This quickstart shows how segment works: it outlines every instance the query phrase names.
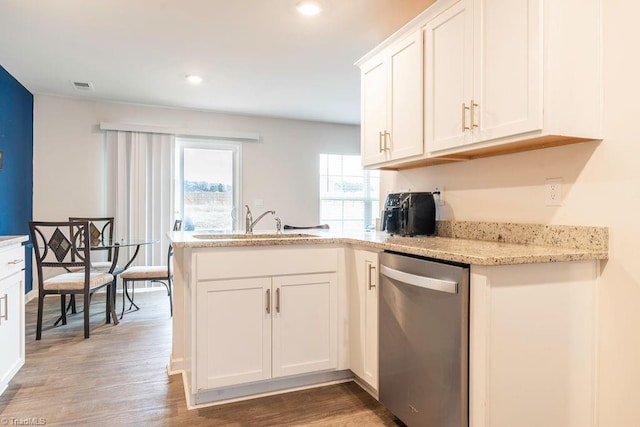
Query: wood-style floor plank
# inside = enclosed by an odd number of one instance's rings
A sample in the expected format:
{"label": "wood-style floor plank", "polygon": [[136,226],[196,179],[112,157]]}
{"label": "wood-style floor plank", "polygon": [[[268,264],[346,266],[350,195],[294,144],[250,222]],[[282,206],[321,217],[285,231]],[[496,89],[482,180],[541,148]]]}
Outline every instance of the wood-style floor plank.
{"label": "wood-style floor plank", "polygon": [[51,326],[59,314],[59,300],[53,296],[46,297],[42,341],[35,341],[36,300],[28,303],[26,309],[26,363],[0,398],[0,425],[18,425],[26,419],[44,421],[46,425],[159,426],[391,426],[402,425],[392,414],[353,382],[193,410],[187,410],[181,375],[168,376],[166,368],[171,349],[171,323],[166,292],[136,293],[136,301],[142,310],[126,314],[119,325],[105,324],[104,294],[95,295],[91,305],[91,338],[84,340],[82,314],[69,315],[68,325],[55,327]]}

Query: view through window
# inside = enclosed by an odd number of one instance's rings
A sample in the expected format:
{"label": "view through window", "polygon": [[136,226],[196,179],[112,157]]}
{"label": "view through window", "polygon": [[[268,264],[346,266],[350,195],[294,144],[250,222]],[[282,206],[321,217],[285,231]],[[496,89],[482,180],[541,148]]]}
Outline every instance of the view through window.
{"label": "view through window", "polygon": [[240,152],[239,145],[231,143],[220,143],[184,140],[177,140],[179,165],[175,168],[180,172],[176,190],[176,197],[177,217],[183,218],[183,231],[197,230],[228,231],[236,228],[236,221],[239,197],[239,158]]}
{"label": "view through window", "polygon": [[320,222],[328,224],[332,230],[341,231],[361,231],[366,229],[375,230],[375,220],[379,213],[379,171],[362,170],[360,155],[320,154]]}

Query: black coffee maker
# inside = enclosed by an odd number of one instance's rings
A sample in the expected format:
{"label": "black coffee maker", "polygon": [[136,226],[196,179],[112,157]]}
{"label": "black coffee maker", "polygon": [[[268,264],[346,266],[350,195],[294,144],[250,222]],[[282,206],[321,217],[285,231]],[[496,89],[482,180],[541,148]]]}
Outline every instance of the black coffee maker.
{"label": "black coffee maker", "polygon": [[381,224],[381,230],[393,234],[404,236],[425,235],[429,236],[435,234],[436,212],[435,202],[433,193],[429,192],[408,192],[406,193],[392,193],[387,196],[382,213]]}

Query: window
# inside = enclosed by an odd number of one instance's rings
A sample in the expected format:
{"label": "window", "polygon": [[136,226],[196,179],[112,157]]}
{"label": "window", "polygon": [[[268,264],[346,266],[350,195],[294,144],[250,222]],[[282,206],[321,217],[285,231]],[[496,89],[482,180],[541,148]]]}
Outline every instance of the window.
{"label": "window", "polygon": [[329,224],[331,229],[339,231],[361,231],[367,229],[375,229],[375,220],[379,212],[379,171],[362,170],[360,156],[354,155],[320,154],[320,222]]}
{"label": "window", "polygon": [[176,180],[176,218],[183,218],[183,231],[198,230],[227,231],[238,228],[237,217],[240,200],[240,145],[235,143],[190,139],[176,139],[176,154],[178,176]]}

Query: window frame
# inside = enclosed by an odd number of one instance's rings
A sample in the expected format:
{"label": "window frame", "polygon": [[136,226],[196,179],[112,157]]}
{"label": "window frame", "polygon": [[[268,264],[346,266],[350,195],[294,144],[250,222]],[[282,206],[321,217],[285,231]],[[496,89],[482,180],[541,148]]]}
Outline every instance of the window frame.
{"label": "window frame", "polygon": [[[380,201],[379,186],[377,196],[367,197],[365,194],[369,193],[365,189],[371,187],[371,173],[380,171],[368,169],[361,167],[364,187],[362,196],[341,197],[325,195],[324,197],[320,186],[322,185],[322,177],[337,176],[329,174],[327,169],[326,171],[319,170],[318,176],[319,183],[318,187],[319,191],[318,200],[318,216],[321,222],[335,222],[339,221],[342,225],[343,232],[345,229],[344,224],[355,220],[344,219],[344,202],[354,201],[355,202],[363,202],[364,206],[362,220],[365,225],[362,231],[367,230],[367,213],[370,212],[374,215],[370,205],[368,210],[365,206],[374,202],[378,202],[378,207],[380,207]],[[343,203],[343,210],[341,219],[337,220],[331,220],[322,217],[322,201],[338,201]],[[332,153],[319,153],[319,168],[322,163],[321,156],[341,156],[344,166],[344,157],[362,157],[358,154]],[[376,227],[376,220],[377,216],[373,216],[370,220],[370,226]],[[343,181],[345,176],[343,169],[339,175]],[[380,175],[377,176],[378,186],[380,185]]]}
{"label": "window frame", "polygon": [[241,180],[242,174],[242,144],[239,142],[220,139],[187,137],[176,136],[176,162],[175,166],[176,172],[174,189],[175,187],[174,213],[176,218],[180,218],[184,220],[184,149],[187,148],[231,151],[233,160],[233,210],[235,210],[233,222],[233,230],[238,230],[241,226],[242,206],[241,208],[242,196],[242,184]]}

